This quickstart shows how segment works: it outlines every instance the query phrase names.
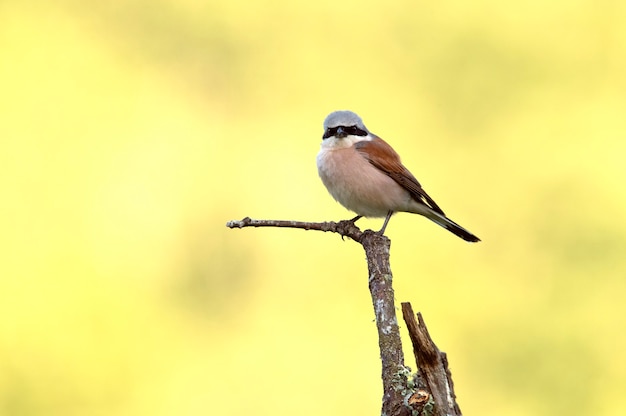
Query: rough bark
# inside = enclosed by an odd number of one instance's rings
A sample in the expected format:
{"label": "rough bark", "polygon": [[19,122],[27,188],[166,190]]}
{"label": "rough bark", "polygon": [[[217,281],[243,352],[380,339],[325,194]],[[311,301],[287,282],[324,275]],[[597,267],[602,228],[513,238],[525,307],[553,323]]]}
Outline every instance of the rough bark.
{"label": "rough bark", "polygon": [[254,220],[247,217],[239,221],[229,221],[226,225],[230,228],[259,227],[281,227],[332,232],[351,239],[361,244],[366,254],[369,276],[369,287],[376,320],[382,369],[383,393],[382,416],[462,416],[456,403],[452,380],[447,365],[447,356],[436,347],[429,335],[421,315],[417,314],[417,321],[409,303],[402,303],[403,316],[407,326],[412,343],[418,369],[417,373],[412,374],[409,368],[405,366],[399,327],[396,315],[390,263],[390,240],[386,237],[370,230],[362,231],[351,221],[313,223],[308,222],[273,220]]}
{"label": "rough bark", "polygon": [[390,267],[390,240],[371,231],[366,231],[360,241],[365,251],[368,265],[369,277],[369,287],[376,319],[382,368],[383,394],[382,415],[411,415],[410,408],[404,404],[404,397],[409,391],[407,387],[407,376],[411,371],[404,366],[404,358],[398,323],[396,316],[394,300],[394,291],[392,285],[392,275]]}
{"label": "rough bark", "polygon": [[403,301],[402,306],[403,317],[407,327],[412,344],[418,370],[416,377],[418,381],[418,389],[423,389],[430,393],[435,404],[432,415],[437,416],[461,416],[461,412],[457,404],[451,374],[448,368],[447,356],[437,348],[430,336],[421,314],[417,313],[417,321],[410,303]]}

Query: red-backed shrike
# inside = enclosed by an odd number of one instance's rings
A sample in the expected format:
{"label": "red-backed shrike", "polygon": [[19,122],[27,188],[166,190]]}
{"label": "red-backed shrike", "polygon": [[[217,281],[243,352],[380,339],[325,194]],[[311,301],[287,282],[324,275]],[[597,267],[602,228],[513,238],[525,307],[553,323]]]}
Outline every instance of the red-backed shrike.
{"label": "red-backed shrike", "polygon": [[395,212],[408,212],[422,215],[468,242],[479,242],[479,238],[448,218],[435,202],[422,188],[420,184],[407,168],[402,165],[399,155],[385,141],[368,131],[360,117],[351,111],[336,111],[327,116],[324,122],[324,133],[320,151],[317,157],[318,174],[331,195],[344,207],[359,214],[351,221],[355,221],[362,217],[386,217],[379,234],[383,234],[391,215]]}

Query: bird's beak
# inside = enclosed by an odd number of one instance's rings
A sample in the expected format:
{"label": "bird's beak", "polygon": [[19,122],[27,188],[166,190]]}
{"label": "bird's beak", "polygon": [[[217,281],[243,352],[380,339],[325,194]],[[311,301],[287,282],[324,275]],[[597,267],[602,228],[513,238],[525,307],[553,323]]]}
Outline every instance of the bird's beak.
{"label": "bird's beak", "polygon": [[337,138],[343,138],[347,136],[347,134],[343,128],[342,127],[338,127],[336,131],[335,136]]}

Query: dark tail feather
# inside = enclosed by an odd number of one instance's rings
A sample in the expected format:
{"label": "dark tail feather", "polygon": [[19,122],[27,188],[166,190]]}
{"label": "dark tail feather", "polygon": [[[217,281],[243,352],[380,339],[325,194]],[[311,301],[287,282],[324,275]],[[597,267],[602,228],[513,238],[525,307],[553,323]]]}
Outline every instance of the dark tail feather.
{"label": "dark tail feather", "polygon": [[433,212],[434,215],[426,216],[431,220],[464,240],[470,242],[477,242],[481,241],[479,238],[450,219],[435,212]]}

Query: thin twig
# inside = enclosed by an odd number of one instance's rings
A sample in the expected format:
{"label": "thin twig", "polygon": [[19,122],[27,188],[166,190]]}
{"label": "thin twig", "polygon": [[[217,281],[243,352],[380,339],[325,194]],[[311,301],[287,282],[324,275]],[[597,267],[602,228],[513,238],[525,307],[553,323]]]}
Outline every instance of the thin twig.
{"label": "thin twig", "polygon": [[331,232],[339,234],[343,237],[348,237],[360,243],[363,233],[351,220],[347,220],[336,222],[309,222],[282,220],[257,220],[246,217],[241,220],[232,220],[227,222],[226,226],[230,228],[259,227],[273,227],[296,228],[307,230],[314,230],[327,232]]}

